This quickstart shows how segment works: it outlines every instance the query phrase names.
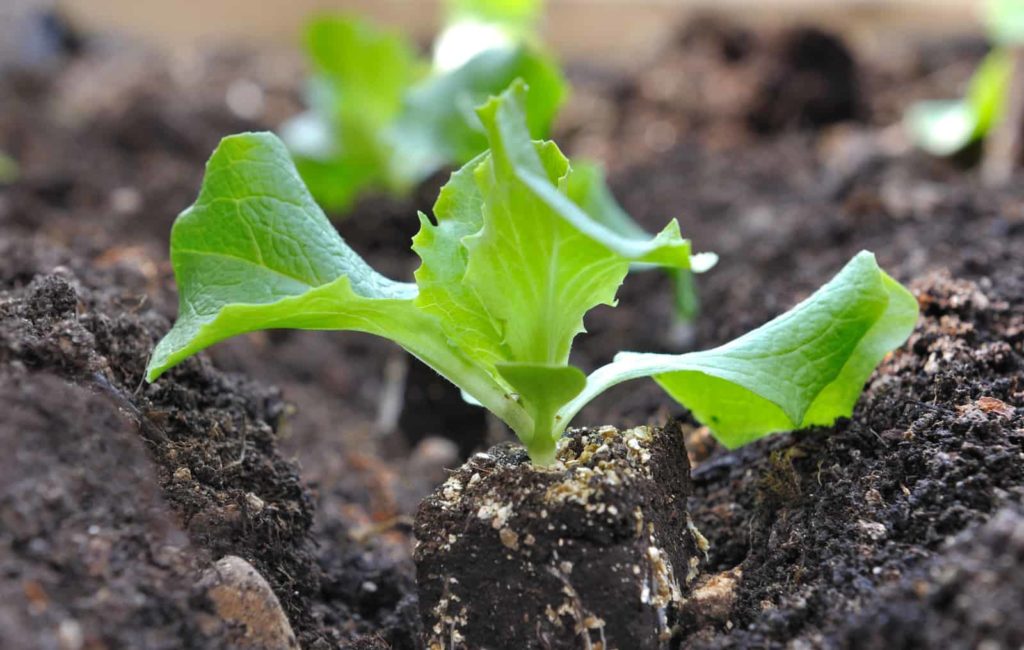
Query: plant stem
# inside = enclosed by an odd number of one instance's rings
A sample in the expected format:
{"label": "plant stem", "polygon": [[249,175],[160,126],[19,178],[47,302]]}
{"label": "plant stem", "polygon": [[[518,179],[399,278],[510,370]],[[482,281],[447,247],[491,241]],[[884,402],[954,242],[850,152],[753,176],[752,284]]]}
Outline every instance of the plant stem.
{"label": "plant stem", "polygon": [[534,465],[541,466],[547,466],[554,463],[556,451],[556,438],[546,434],[537,435],[536,433],[525,445],[531,460]]}
{"label": "plant stem", "polygon": [[1011,69],[1002,115],[992,132],[986,139],[981,171],[982,182],[989,187],[1001,186],[1009,181],[1021,155],[1022,133],[1024,129],[1024,46],[1015,46],[1010,49]]}

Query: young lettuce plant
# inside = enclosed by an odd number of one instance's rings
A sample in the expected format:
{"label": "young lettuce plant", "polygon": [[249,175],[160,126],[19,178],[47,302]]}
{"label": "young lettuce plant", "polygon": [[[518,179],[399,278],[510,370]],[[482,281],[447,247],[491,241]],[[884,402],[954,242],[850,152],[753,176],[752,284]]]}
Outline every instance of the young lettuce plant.
{"label": "young lettuce plant", "polygon": [[[293,153],[297,169],[316,199],[331,212],[344,212],[359,195],[371,189],[404,195],[433,173],[447,166],[464,164],[487,148],[487,139],[473,108],[521,77],[531,88],[526,100],[530,132],[535,137],[545,136],[566,94],[566,83],[554,59],[524,35],[526,12],[511,12],[519,3],[457,2],[451,12],[453,26],[464,26],[455,35],[446,29],[444,42],[439,41],[433,65],[419,59],[411,45],[398,35],[385,32],[355,18],[325,15],[311,21],[306,32],[306,48],[314,71],[307,94],[309,110],[281,126],[282,137]],[[507,5],[510,12],[508,29],[499,29],[501,15],[488,10],[490,4]],[[499,22],[468,21],[470,15],[480,15]],[[494,29],[480,31],[485,23]]]}
{"label": "young lettuce plant", "polygon": [[987,29],[993,48],[981,63],[969,82],[966,94],[962,99],[922,101],[910,107],[905,117],[906,128],[915,145],[935,156],[953,156],[977,141],[985,141],[985,147],[982,174],[986,181],[1001,183],[1008,178],[1020,154],[1024,116],[1024,3],[1020,0],[988,0],[984,16]]}
{"label": "young lettuce plant", "polygon": [[[528,84],[527,121],[532,137],[545,137],[568,88],[552,58],[544,55],[535,35],[543,0],[447,0],[447,24],[435,42],[432,67],[417,59],[412,47],[401,38],[349,17],[325,16],[312,20],[306,34],[307,52],[316,72],[307,92],[310,109],[282,126],[282,136],[291,150],[301,177],[320,204],[332,212],[344,212],[362,192],[372,189],[403,195],[435,171],[453,164],[464,164],[487,148],[487,139],[472,108],[519,77]],[[597,164],[579,163],[576,176],[596,175],[587,181],[598,215],[608,215],[607,227],[629,236],[648,236],[615,201]],[[670,270],[676,290],[675,313],[680,322],[689,322],[697,315],[698,303],[693,275],[687,270]]]}
{"label": "young lettuce plant", "polygon": [[283,145],[271,134],[243,134],[225,138],[211,157],[197,202],[179,216],[172,230],[171,257],[180,292],[179,319],[153,352],[147,371],[149,381],[211,344],[244,332],[274,328],[358,330],[391,339],[441,374],[511,427],[537,464],[552,462],[558,437],[581,408],[610,386],[631,379],[651,376],[673,397],[683,403],[728,446],[737,446],[772,432],[831,422],[850,412],[868,375],[883,356],[907,338],[918,315],[915,299],[878,267],[871,253],[860,253],[829,283],[787,314],[717,349],[680,355],[622,353],[589,376],[569,363],[570,344],[583,327],[583,316],[597,304],[614,305],[616,290],[634,263],[702,271],[715,262],[708,254],[694,255],[673,220],[656,237],[634,237],[615,232],[587,213],[583,204],[589,189],[554,143],[532,141],[526,124],[524,87],[517,84],[477,110],[490,148],[454,173],[434,205],[434,221],[424,215],[412,248],[422,260],[413,283],[395,282],[376,273],[338,235],[304,186]]}

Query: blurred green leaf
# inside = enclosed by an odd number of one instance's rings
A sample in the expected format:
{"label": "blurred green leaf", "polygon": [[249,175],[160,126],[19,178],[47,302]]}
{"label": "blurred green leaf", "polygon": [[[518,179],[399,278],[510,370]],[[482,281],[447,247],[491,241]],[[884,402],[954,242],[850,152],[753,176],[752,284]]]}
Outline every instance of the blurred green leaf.
{"label": "blurred green leaf", "polygon": [[996,49],[989,53],[971,78],[965,98],[957,100],[932,100],[920,102],[911,106],[905,117],[905,125],[913,142],[922,149],[935,156],[948,156],[957,153],[976,140],[984,138],[1000,118],[1013,65],[1012,58],[1006,49]]}
{"label": "blurred green leaf", "polygon": [[474,109],[492,96],[498,95],[517,79],[525,81],[528,87],[525,102],[528,130],[533,139],[546,136],[558,110],[565,98],[567,85],[558,68],[549,57],[526,45],[510,49],[496,49],[485,51],[451,72],[431,77],[411,88],[406,97],[403,112],[388,135],[396,154],[394,161],[396,175],[416,183],[438,169],[451,164],[464,164],[487,148],[487,136]]}
{"label": "blurred green leaf", "polygon": [[531,89],[526,99],[529,131],[536,138],[544,137],[565,97],[567,85],[554,59],[537,47],[517,39],[483,42],[484,49],[452,70],[428,69],[401,37],[378,29],[355,18],[325,16],[315,19],[307,29],[306,45],[314,73],[307,92],[309,110],[281,126],[281,135],[293,153],[298,170],[320,204],[333,212],[344,212],[363,193],[373,190],[403,195],[433,173],[447,166],[463,164],[486,149],[487,140],[473,107],[504,90],[514,79],[523,79]]}
{"label": "blurred green leaf", "polygon": [[450,23],[459,20],[471,20],[501,24],[517,29],[535,24],[543,8],[543,0],[447,0],[446,4],[448,11]]}
{"label": "blurred green leaf", "polygon": [[985,16],[985,23],[991,39],[997,44],[1003,46],[1013,46],[1024,45],[1024,0],[987,0]]}
{"label": "blurred green leaf", "polygon": [[17,180],[20,173],[20,169],[18,164],[13,158],[0,151],[0,184],[10,184]]}

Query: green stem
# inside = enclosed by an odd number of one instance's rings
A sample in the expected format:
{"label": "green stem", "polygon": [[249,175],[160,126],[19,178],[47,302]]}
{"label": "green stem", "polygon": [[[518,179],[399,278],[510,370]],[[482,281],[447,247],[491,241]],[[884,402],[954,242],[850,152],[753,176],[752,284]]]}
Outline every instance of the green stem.
{"label": "green stem", "polygon": [[531,460],[536,466],[548,466],[554,463],[556,455],[556,445],[557,439],[549,435],[545,432],[535,432],[534,434],[525,445]]}

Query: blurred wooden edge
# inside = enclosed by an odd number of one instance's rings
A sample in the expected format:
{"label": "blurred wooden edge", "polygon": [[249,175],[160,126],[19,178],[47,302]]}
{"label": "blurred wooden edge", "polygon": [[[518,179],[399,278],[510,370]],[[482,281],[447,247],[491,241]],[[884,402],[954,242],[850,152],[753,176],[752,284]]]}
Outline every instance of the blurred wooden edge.
{"label": "blurred wooden edge", "polygon": [[[565,59],[590,61],[606,66],[627,68],[655,52],[690,15],[714,11],[754,25],[770,27],[796,22],[817,24],[840,31],[859,46],[871,48],[914,38],[977,31],[977,0],[549,0],[544,27],[548,39]],[[190,50],[211,45],[240,43],[262,47],[293,47],[305,18],[318,11],[349,11],[398,27],[426,44],[437,28],[440,17],[439,0],[167,0],[57,0],[58,4],[81,28],[118,33],[167,50]]]}

